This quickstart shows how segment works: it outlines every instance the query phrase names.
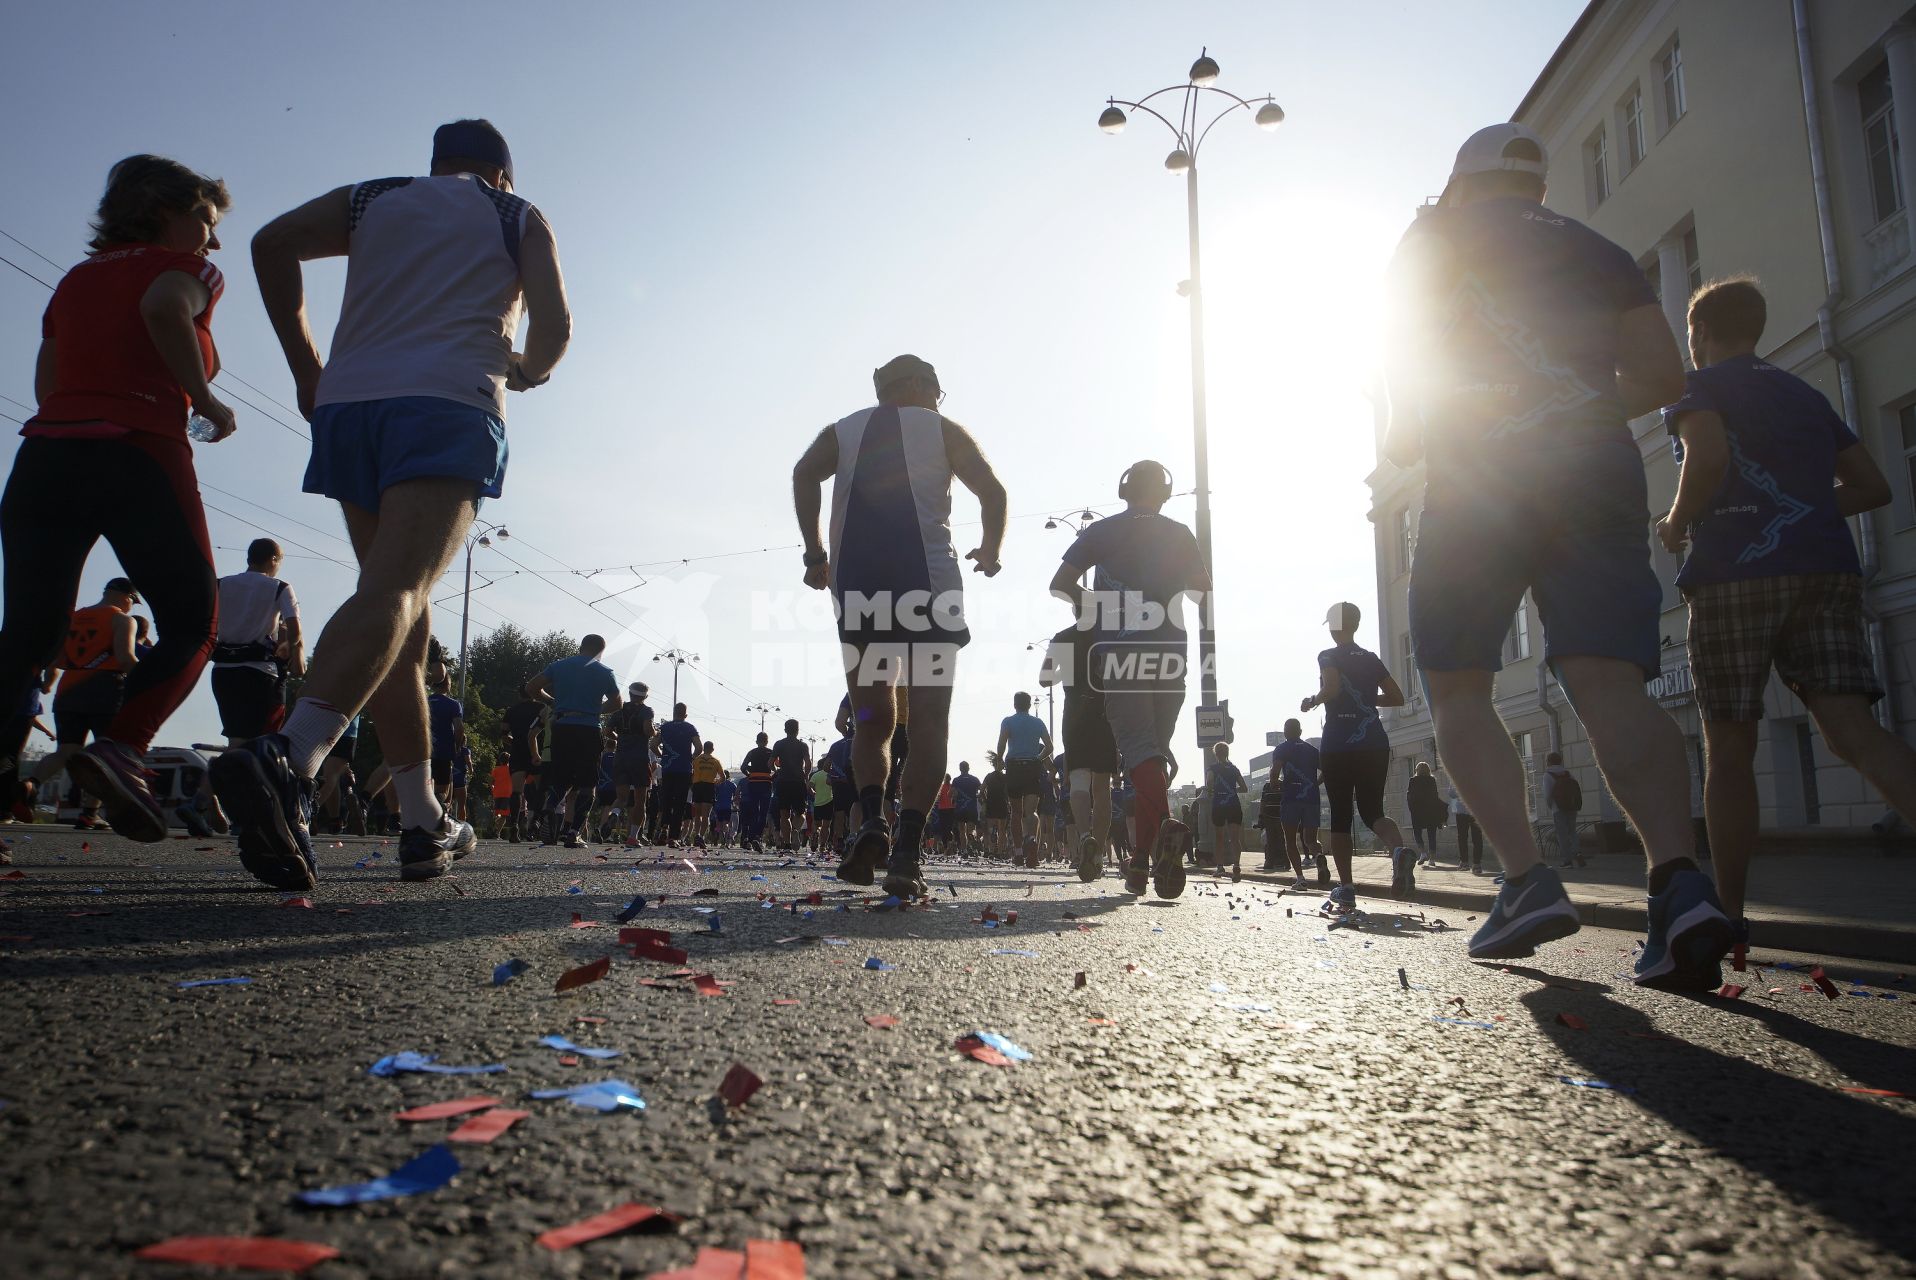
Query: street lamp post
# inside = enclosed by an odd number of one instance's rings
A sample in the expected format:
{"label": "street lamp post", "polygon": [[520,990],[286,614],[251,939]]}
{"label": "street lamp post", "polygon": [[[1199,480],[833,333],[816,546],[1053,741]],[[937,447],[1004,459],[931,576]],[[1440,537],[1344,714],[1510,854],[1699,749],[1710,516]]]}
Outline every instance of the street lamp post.
{"label": "street lamp post", "polygon": [[[1269,132],[1284,122],[1284,112],[1269,94],[1260,100],[1247,100],[1215,86],[1220,67],[1204,50],[1190,68],[1186,83],[1160,89],[1135,102],[1111,98],[1099,119],[1099,127],[1111,135],[1122,131],[1128,121],[1125,108],[1150,114],[1171,131],[1177,143],[1163,163],[1168,171],[1186,176],[1190,277],[1179,289],[1190,301],[1193,413],[1195,459],[1196,535],[1204,567],[1213,584],[1200,616],[1199,652],[1202,704],[1217,706],[1214,615],[1215,579],[1212,550],[1198,194],[1198,158],[1203,142],[1217,122],[1240,108],[1252,113],[1256,125]],[[1175,122],[1148,104],[1163,95],[1184,95]],[[1214,115],[1203,119],[1202,105],[1215,101],[1206,95],[1217,95],[1226,101]]]}
{"label": "street lamp post", "polygon": [[472,556],[476,546],[491,546],[493,535],[502,541],[509,539],[509,531],[502,525],[489,525],[481,524],[468,532],[465,543],[464,582],[460,644],[459,700],[463,706],[466,699],[468,686],[468,644],[472,587]]}
{"label": "street lamp post", "polygon": [[760,733],[766,732],[766,718],[768,714],[777,713],[783,709],[775,705],[761,703],[746,707],[748,714],[754,712],[758,713],[760,717]]}
{"label": "street lamp post", "polygon": [[673,696],[672,701],[674,710],[678,704],[678,688],[679,670],[684,664],[699,660],[699,655],[675,648],[655,654],[655,661],[667,661],[673,664]]}

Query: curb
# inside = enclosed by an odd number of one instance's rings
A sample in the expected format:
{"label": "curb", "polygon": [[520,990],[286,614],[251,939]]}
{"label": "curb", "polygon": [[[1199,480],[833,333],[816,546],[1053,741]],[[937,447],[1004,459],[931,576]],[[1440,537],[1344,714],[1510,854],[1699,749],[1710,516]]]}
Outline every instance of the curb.
{"label": "curb", "polygon": [[[1758,919],[1752,921],[1752,945],[1857,960],[1903,964],[1916,963],[1916,929],[1856,921],[1835,922]],[[1647,925],[1643,907],[1621,907],[1609,904],[1576,903],[1582,925],[1642,933]],[[1487,912],[1495,901],[1495,894],[1451,889],[1425,889],[1420,887],[1404,905],[1431,906]],[[1244,880],[1288,887],[1289,873],[1273,874],[1245,870]],[[1392,901],[1381,892],[1386,886],[1368,883],[1360,877],[1355,883],[1366,896]]]}

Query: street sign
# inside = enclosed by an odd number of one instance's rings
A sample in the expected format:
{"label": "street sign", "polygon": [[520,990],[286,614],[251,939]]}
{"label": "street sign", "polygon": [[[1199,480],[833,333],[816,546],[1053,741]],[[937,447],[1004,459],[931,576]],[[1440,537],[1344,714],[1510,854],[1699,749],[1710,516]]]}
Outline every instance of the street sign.
{"label": "street sign", "polygon": [[1282,740],[1283,736],[1281,731],[1267,731],[1266,736],[1266,746],[1275,747]]}
{"label": "street sign", "polygon": [[1234,738],[1233,724],[1228,708],[1228,700],[1222,700],[1217,706],[1198,706],[1195,711],[1198,736],[1201,744],[1207,749],[1216,742],[1231,743]]}

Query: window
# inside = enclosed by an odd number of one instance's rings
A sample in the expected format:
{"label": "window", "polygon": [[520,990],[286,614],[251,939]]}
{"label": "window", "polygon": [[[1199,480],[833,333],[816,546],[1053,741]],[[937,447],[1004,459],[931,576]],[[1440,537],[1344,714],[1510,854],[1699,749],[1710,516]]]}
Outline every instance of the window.
{"label": "window", "polygon": [[1410,571],[1414,546],[1411,515],[1407,507],[1398,511],[1395,518],[1395,539],[1397,555],[1396,568],[1399,575],[1405,574]]}
{"label": "window", "polygon": [[1687,276],[1689,295],[1693,294],[1702,287],[1704,279],[1696,230],[1693,226],[1683,233],[1682,242],[1682,253]]}
{"label": "window", "polygon": [[1585,158],[1587,179],[1592,205],[1600,204],[1610,196],[1607,139],[1606,131],[1600,127],[1585,144]]}
{"label": "window", "polygon": [[1534,742],[1534,735],[1532,731],[1520,731],[1512,734],[1512,742],[1524,764],[1527,772],[1533,760]]}
{"label": "window", "polygon": [[1902,445],[1904,452],[1906,477],[1910,487],[1911,507],[1912,518],[1916,518],[1916,403],[1902,407],[1897,414]]}
{"label": "window", "polygon": [[1400,683],[1408,699],[1413,698],[1418,687],[1412,638],[1410,632],[1400,633],[1398,640],[1398,661],[1397,666]]}
{"label": "window", "polygon": [[1504,644],[1503,660],[1507,663],[1520,661],[1529,658],[1531,653],[1530,631],[1526,606],[1520,603],[1515,613],[1511,629]]}
{"label": "window", "polygon": [[1624,172],[1629,172],[1642,162],[1647,152],[1642,96],[1640,89],[1634,86],[1620,107],[1621,127],[1621,138],[1623,146]]}
{"label": "window", "polygon": [[1900,140],[1895,127],[1888,65],[1886,60],[1857,84],[1874,223],[1880,223],[1903,208],[1905,199],[1899,169]]}
{"label": "window", "polygon": [[1658,60],[1658,69],[1661,85],[1664,114],[1664,126],[1666,130],[1680,119],[1685,114],[1687,107],[1683,66],[1680,43],[1674,38],[1666,51]]}

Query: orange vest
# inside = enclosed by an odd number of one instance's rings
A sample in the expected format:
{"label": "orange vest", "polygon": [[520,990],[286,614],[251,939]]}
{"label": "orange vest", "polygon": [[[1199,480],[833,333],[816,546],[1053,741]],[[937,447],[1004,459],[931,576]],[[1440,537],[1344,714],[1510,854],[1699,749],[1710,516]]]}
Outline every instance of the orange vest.
{"label": "orange vest", "polygon": [[66,690],[99,672],[118,672],[122,669],[113,652],[113,636],[115,621],[125,615],[123,611],[105,603],[74,610],[59,662],[64,670],[60,687]]}

